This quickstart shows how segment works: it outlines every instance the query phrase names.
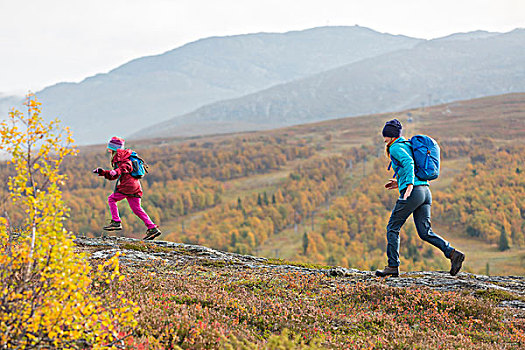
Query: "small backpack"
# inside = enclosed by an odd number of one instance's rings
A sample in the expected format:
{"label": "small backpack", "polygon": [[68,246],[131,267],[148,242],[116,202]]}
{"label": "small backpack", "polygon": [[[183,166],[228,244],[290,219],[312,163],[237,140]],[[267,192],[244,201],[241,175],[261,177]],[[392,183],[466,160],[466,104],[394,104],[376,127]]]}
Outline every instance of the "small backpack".
{"label": "small backpack", "polygon": [[[440,162],[440,148],[436,141],[430,137],[425,135],[415,135],[410,140],[404,141],[410,144],[414,161],[414,166],[415,176],[421,180],[434,180],[439,176]],[[401,164],[391,157],[392,161],[389,168],[393,163],[396,167],[394,178],[401,167]]]}
{"label": "small backpack", "polygon": [[132,164],[133,168],[132,172],[129,174],[133,177],[139,179],[143,177],[148,171],[148,166],[144,161],[143,159],[139,157],[137,153],[133,151],[129,158]]}

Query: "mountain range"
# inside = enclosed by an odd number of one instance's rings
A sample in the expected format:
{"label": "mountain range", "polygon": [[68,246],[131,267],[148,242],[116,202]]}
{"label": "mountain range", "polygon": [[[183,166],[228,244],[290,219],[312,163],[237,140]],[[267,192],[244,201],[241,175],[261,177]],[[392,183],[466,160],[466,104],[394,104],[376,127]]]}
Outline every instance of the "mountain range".
{"label": "mountain range", "polygon": [[75,139],[80,143],[97,143],[115,134],[126,136],[145,127],[194,110],[206,104],[251,93],[282,83],[291,81],[346,64],[400,49],[412,47],[422,40],[407,37],[378,33],[369,28],[357,27],[326,27],[287,33],[263,33],[202,39],[156,56],[138,58],[107,73],[90,77],[79,83],[60,83],[36,93],[43,106],[44,115],[58,117],[74,131]]}
{"label": "mountain range", "polygon": [[509,33],[497,35],[486,33],[463,34],[420,43],[412,48],[399,50],[363,60],[238,98],[219,102],[202,107],[191,113],[174,118],[141,131],[134,136],[147,137],[190,135],[201,133],[212,133],[216,130],[242,131],[273,128],[281,126],[373,113],[393,112],[405,109],[504,93],[525,91],[525,30],[516,30]]}
{"label": "mountain range", "polygon": [[[78,144],[102,143],[112,135],[137,138],[198,135],[270,128],[332,118],[397,110],[410,107],[503,93],[525,91],[524,71],[525,31],[520,29],[506,34],[483,32],[460,33],[434,40],[426,40],[382,33],[363,27],[324,27],[285,33],[262,33],[202,39],[159,55],[135,59],[109,72],[90,77],[79,83],[60,83],[35,93],[43,105],[43,116],[50,118],[57,117],[72,130]],[[12,97],[0,97],[0,111],[19,106]]]}

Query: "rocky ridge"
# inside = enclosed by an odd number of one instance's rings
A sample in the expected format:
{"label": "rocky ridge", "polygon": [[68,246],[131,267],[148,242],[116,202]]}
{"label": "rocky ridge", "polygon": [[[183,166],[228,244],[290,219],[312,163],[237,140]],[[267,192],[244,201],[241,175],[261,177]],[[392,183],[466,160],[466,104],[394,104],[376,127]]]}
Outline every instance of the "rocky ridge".
{"label": "rocky ridge", "polygon": [[256,273],[282,274],[291,272],[307,274],[322,274],[332,277],[334,285],[347,283],[382,284],[393,287],[407,288],[412,287],[426,287],[441,291],[465,292],[497,301],[499,307],[509,308],[517,317],[525,317],[525,276],[487,276],[461,272],[456,276],[450,276],[447,271],[426,271],[401,273],[399,278],[377,278],[372,271],[363,271],[340,267],[332,267],[289,262],[278,259],[272,259],[219,251],[203,246],[163,241],[143,241],[131,238],[110,236],[106,237],[92,238],[80,237],[74,239],[79,251],[88,253],[91,259],[108,259],[120,251],[120,263],[131,268],[136,267],[147,266],[154,269],[163,266],[165,270],[175,270],[181,267],[190,265],[211,266],[238,269],[251,269]]}

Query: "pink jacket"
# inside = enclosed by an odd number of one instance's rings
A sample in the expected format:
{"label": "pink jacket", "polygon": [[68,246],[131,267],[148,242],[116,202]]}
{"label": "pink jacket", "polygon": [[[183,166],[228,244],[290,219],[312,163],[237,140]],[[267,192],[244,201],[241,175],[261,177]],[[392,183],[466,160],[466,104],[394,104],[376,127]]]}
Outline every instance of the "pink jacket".
{"label": "pink jacket", "polygon": [[118,179],[118,183],[115,191],[126,195],[139,197],[143,194],[140,181],[129,174],[132,172],[132,164],[129,158],[132,152],[130,149],[119,149],[113,159],[112,164],[115,170],[104,170],[98,175],[104,177],[109,180],[113,180]]}

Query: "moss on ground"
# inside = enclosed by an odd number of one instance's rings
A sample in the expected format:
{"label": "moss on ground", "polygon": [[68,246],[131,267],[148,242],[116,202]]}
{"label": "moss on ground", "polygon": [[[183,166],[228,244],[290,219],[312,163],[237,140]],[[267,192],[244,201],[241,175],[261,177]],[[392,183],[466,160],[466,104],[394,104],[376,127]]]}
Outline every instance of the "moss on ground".
{"label": "moss on ground", "polygon": [[149,244],[145,242],[127,242],[120,245],[121,249],[140,251],[146,253],[157,253],[159,252],[168,253],[173,251],[174,250],[166,247],[164,247],[158,246],[154,244]]}
{"label": "moss on ground", "polygon": [[525,302],[525,297],[516,294],[511,292],[499,289],[490,288],[488,289],[480,289],[475,291],[474,294],[476,297],[480,297],[484,299],[496,302],[507,301],[517,300]]}
{"label": "moss on ground", "polygon": [[330,266],[319,264],[295,262],[288,261],[283,259],[269,258],[265,263],[269,265],[286,265],[299,267],[303,268],[318,269],[329,269],[333,267],[331,266]]}

